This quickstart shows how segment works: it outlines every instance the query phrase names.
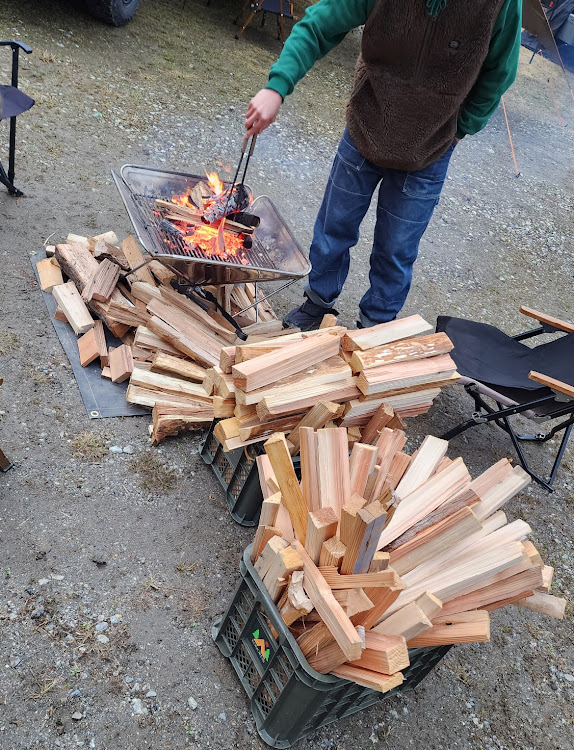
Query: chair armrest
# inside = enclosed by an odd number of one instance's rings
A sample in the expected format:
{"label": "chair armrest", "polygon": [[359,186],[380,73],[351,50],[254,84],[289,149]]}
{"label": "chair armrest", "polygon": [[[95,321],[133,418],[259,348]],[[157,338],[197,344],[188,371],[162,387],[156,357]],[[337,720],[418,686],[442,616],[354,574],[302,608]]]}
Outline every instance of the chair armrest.
{"label": "chair armrest", "polygon": [[565,383],[535,371],[530,371],[528,377],[532,380],[555,391],[562,393],[570,398],[574,399],[574,386]]}
{"label": "chair armrest", "polygon": [[32,53],[32,48],[24,43],[17,41],[14,40],[10,41],[0,41],[0,46],[11,46],[13,49],[18,47],[22,49],[26,54]]}
{"label": "chair armrest", "polygon": [[574,333],[574,324],[563,321],[559,319],[534,310],[525,306],[520,306],[519,311],[523,314],[537,320],[541,323],[557,330],[563,331],[567,333]]}

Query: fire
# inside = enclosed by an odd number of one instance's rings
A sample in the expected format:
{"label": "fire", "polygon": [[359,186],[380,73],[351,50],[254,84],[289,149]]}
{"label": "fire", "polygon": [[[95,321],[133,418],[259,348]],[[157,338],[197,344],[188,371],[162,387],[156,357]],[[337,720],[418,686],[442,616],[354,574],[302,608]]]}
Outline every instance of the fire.
{"label": "fire", "polygon": [[208,183],[211,189],[215,196],[220,195],[224,190],[223,184],[216,172],[210,173],[206,172]]}
{"label": "fire", "polygon": [[239,235],[229,232],[224,232],[225,252],[221,252],[218,247],[218,229],[216,226],[198,225],[193,233],[186,235],[183,239],[188,243],[199,248],[203,253],[209,257],[218,256],[224,258],[227,256],[236,257],[239,252],[243,250],[243,238]]}

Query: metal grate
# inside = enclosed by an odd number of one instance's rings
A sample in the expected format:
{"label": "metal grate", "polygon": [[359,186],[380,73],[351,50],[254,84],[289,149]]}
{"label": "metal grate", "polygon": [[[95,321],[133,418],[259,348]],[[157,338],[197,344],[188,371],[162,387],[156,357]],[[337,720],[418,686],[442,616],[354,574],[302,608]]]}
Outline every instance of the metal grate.
{"label": "metal grate", "polygon": [[209,255],[193,244],[185,241],[181,238],[170,234],[159,226],[162,217],[156,208],[155,201],[159,198],[169,201],[169,197],[144,195],[133,192],[132,196],[142,215],[146,229],[152,243],[152,251],[159,255],[180,256],[202,260],[217,261],[232,265],[274,268],[274,264],[261,242],[255,235],[251,235],[253,243],[252,248],[239,250],[236,255]]}

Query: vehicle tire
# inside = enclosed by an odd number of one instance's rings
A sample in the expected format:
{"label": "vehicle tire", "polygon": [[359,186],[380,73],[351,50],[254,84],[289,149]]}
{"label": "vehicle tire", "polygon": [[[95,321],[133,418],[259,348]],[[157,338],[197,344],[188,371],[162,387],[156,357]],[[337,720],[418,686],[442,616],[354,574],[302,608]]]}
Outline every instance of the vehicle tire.
{"label": "vehicle tire", "polygon": [[130,21],[134,15],[140,3],[140,0],[85,0],[87,8],[92,15],[101,20],[109,24],[116,26],[120,26],[124,25]]}

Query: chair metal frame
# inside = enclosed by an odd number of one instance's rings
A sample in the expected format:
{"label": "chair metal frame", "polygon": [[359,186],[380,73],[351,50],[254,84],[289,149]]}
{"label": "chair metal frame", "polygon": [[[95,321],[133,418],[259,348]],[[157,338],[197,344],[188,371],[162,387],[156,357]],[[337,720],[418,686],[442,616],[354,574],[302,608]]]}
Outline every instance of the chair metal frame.
{"label": "chair metal frame", "polygon": [[[23,192],[18,189],[14,186],[15,168],[16,138],[16,116],[10,118],[9,141],[9,156],[8,171],[7,174],[0,160],[0,182],[6,186],[10,195],[17,197],[23,196]],[[13,41],[0,41],[0,46],[9,46],[12,50],[11,86],[18,89],[19,65],[19,52],[21,50],[27,54],[31,54],[32,50],[29,46],[21,42],[12,40]]]}
{"label": "chair metal frame", "polygon": [[[475,380],[464,384],[465,391],[473,398],[476,409],[471,418],[441,435],[442,439],[449,440],[475,426],[492,422],[506,432],[510,437],[522,467],[536,482],[550,492],[554,491],[553,485],[564,455],[574,424],[574,401],[562,392],[554,391],[546,396],[532,399],[523,403],[512,402],[501,394],[498,401],[490,386],[481,392],[481,384]],[[543,478],[531,468],[520,445],[520,441],[545,443],[563,430],[564,434],[557,452],[550,475]],[[564,407],[559,407],[548,416],[535,416],[531,414],[524,414],[529,418],[543,422],[569,415],[568,418],[544,433],[530,434],[518,434],[510,424],[509,417],[531,411],[534,408],[552,403],[564,403]],[[513,340],[520,341],[546,333],[560,333],[564,330],[544,321],[541,326],[513,336]],[[488,391],[488,397],[494,400],[498,408],[494,408],[484,400],[484,391]],[[506,406],[502,400],[507,401]]]}
{"label": "chair metal frame", "polygon": [[[250,6],[252,10],[247,17],[240,31],[236,34],[235,38],[239,39],[258,12],[262,12],[263,14],[261,26],[264,26],[267,12],[272,12],[265,10],[262,6],[266,0],[247,0],[235,19],[234,24],[238,25],[240,17],[245,13]],[[288,2],[290,10],[290,17],[294,19],[294,10],[293,3],[289,0],[279,0],[281,9],[279,13],[274,13],[277,17],[278,38],[283,46],[285,42],[285,30],[284,21],[285,15],[283,11],[284,6],[284,2]]]}

